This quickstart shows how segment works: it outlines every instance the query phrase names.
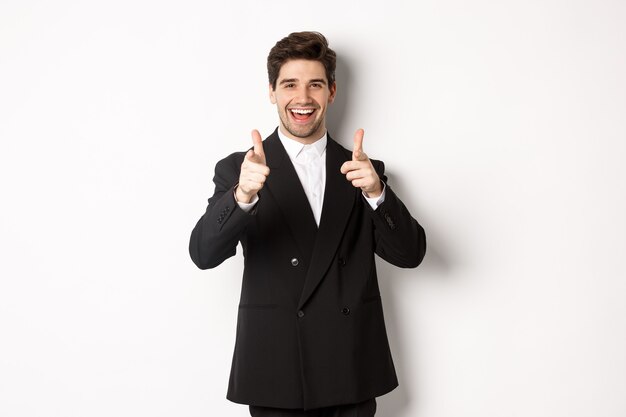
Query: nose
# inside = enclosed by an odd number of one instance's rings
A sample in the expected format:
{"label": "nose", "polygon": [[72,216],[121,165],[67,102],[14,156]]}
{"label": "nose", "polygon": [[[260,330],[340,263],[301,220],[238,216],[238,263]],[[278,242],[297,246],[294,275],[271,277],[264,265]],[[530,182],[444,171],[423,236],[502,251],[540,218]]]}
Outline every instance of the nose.
{"label": "nose", "polygon": [[308,86],[304,85],[299,88],[297,92],[297,100],[299,104],[309,104],[313,101],[312,100]]}

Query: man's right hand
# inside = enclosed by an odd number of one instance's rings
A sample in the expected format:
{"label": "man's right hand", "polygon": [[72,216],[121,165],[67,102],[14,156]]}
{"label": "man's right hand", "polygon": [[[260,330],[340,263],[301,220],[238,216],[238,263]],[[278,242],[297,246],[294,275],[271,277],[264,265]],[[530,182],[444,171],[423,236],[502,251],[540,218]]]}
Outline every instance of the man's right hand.
{"label": "man's right hand", "polygon": [[239,184],[235,192],[237,201],[243,203],[250,203],[254,197],[263,186],[271,170],[267,166],[261,136],[258,130],[252,130],[252,139],[254,147],[246,153],[244,160],[241,166]]}

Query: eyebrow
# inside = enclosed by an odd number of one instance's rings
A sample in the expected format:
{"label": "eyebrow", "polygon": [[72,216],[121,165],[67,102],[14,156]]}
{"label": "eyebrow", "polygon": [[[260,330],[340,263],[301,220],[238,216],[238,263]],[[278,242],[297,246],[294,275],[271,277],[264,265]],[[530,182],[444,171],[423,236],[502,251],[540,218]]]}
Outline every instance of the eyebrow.
{"label": "eyebrow", "polygon": [[[279,85],[282,85],[288,83],[292,83],[300,81],[296,78],[290,78],[288,79],[284,79],[279,82]],[[323,79],[311,79],[313,80],[309,80],[308,83],[320,83],[326,85],[326,81]]]}

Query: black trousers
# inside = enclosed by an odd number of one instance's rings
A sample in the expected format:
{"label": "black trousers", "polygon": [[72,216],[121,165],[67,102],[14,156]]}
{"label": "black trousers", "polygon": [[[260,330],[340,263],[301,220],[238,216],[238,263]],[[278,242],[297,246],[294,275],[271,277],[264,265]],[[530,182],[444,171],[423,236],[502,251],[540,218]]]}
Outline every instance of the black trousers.
{"label": "black trousers", "polygon": [[295,409],[284,409],[264,407],[249,405],[251,417],[374,417],[376,410],[376,402],[374,398],[360,403],[335,406],[321,408],[309,410]]}

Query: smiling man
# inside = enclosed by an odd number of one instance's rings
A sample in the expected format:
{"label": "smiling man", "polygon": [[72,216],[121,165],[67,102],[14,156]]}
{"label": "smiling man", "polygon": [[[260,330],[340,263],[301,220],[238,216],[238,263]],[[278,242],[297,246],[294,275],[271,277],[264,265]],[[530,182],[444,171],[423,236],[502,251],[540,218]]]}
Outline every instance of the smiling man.
{"label": "smiling man", "polygon": [[328,46],[326,38],[317,32],[291,33],[271,49],[267,62],[270,101],[276,105],[280,122],[278,128],[264,141],[257,130],[252,131],[252,148],[245,152],[237,152],[218,162],[215,168],[215,190],[206,210],[192,231],[189,248],[192,260],[201,269],[213,268],[235,254],[239,242],[243,248],[244,268],[235,347],[227,396],[231,401],[249,405],[250,415],[257,417],[299,416],[314,417],[369,417],[375,415],[377,397],[394,389],[398,384],[387,338],[376,271],[374,254],[399,267],[411,268],[421,264],[426,249],[425,232],[386,182],[383,162],[370,159],[363,151],[363,129],[355,131],[352,150],[345,149],[330,137],[326,128],[326,113],[337,92],[335,77],[336,55]]}

